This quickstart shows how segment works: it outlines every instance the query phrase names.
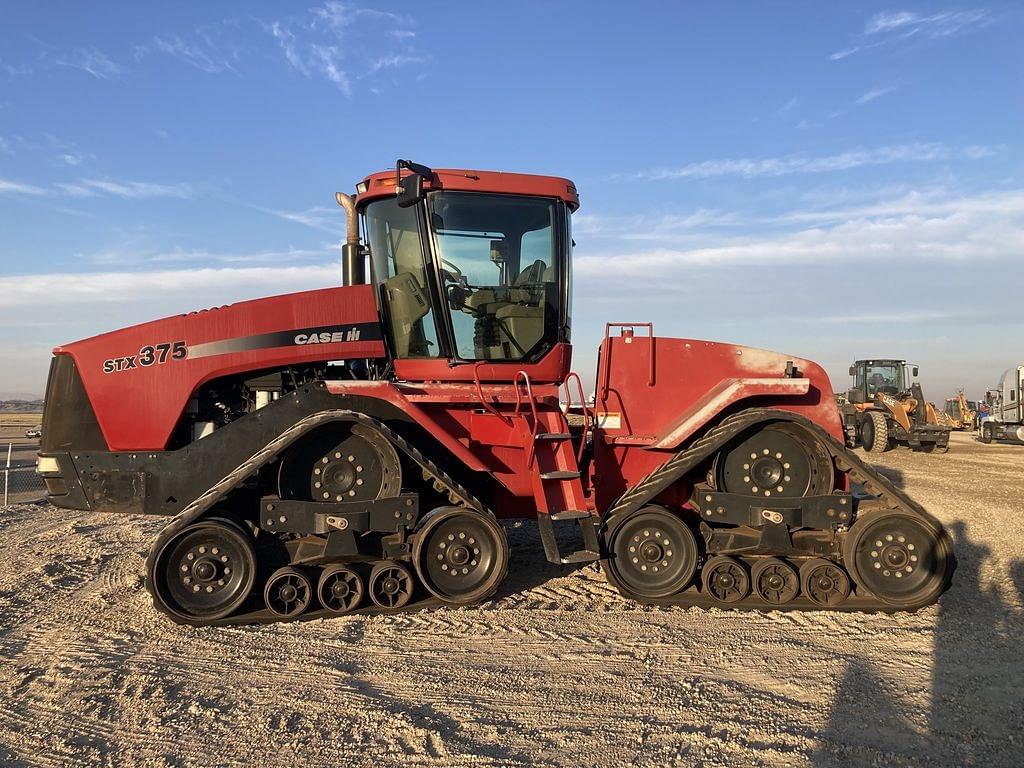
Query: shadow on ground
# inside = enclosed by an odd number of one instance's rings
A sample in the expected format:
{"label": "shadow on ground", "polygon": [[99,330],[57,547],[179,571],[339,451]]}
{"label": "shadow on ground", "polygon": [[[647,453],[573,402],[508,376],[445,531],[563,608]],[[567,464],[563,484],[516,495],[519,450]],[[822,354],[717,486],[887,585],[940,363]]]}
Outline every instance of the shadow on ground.
{"label": "shadow on ground", "polygon": [[[1024,616],[1015,607],[1006,605],[995,586],[982,587],[979,571],[991,555],[989,548],[972,542],[962,521],[952,525],[958,564],[952,587],[940,601],[935,629],[931,705],[927,714],[911,711],[902,703],[904,683],[898,678],[890,681],[867,660],[850,661],[839,684],[829,722],[820,735],[822,744],[811,760],[815,766],[865,765],[901,765],[1018,766],[1024,763],[1024,667],[1021,657]],[[1024,560],[1010,565],[1010,574],[1024,597]],[[984,647],[995,662],[981,667],[974,657]]]}

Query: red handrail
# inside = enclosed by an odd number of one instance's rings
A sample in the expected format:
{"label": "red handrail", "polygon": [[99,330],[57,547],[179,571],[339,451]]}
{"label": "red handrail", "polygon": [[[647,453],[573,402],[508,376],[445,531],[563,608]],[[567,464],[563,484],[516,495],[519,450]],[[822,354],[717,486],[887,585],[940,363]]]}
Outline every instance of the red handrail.
{"label": "red handrail", "polygon": [[520,370],[514,375],[513,383],[516,399],[515,413],[520,414],[521,400],[519,384],[520,376],[526,384],[526,390],[533,418],[533,424],[531,433],[536,435],[539,424],[539,417],[537,409],[536,400],[532,391],[532,385],[528,374],[524,370]]}
{"label": "red handrail", "polygon": [[[482,390],[482,386],[478,370],[481,365],[485,364],[486,361],[479,361],[473,366],[474,382],[476,391],[483,407],[487,410],[507,423],[512,424],[511,420],[495,408],[485,400]],[[517,404],[518,402],[518,387],[517,389]]]}
{"label": "red handrail", "polygon": [[572,404],[572,397],[569,385],[570,380],[575,380],[579,391],[581,408],[582,408],[584,420],[582,436],[577,455],[577,464],[581,464],[584,450],[586,445],[586,441],[592,418],[587,406],[585,394],[581,379],[578,373],[571,371],[566,377],[564,383],[566,389],[567,407],[571,410]]}

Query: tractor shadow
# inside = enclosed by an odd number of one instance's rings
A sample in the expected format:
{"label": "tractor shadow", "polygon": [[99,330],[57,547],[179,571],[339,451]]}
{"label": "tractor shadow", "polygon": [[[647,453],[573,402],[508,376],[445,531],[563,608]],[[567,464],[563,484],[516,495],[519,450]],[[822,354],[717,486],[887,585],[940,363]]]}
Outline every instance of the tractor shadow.
{"label": "tractor shadow", "polygon": [[[940,600],[934,634],[930,708],[926,714],[918,712],[905,702],[908,684],[894,659],[889,659],[884,671],[865,658],[851,657],[842,676],[827,725],[819,735],[820,745],[810,762],[816,766],[908,764],[1019,766],[1024,760],[1024,709],[1021,705],[1021,692],[1024,688],[1024,666],[1020,658],[1020,638],[1024,630],[1024,612],[1006,604],[994,584],[981,585],[980,570],[991,554],[988,547],[972,542],[962,521],[951,526],[958,562],[952,586]],[[1024,597],[1024,560],[1010,565],[1010,574]],[[912,681],[916,668],[906,662],[908,676]]]}
{"label": "tractor shadow", "polygon": [[897,488],[901,490],[905,488],[905,481],[904,474],[901,470],[894,468],[877,464],[870,464],[871,468],[881,475],[893,485]]}

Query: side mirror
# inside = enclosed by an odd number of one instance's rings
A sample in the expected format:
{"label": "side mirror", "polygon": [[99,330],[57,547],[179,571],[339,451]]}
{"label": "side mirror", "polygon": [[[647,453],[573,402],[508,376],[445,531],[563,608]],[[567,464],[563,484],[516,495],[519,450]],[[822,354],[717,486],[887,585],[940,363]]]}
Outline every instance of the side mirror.
{"label": "side mirror", "polygon": [[856,374],[856,367],[852,365],[849,368],[848,372],[850,376],[855,376]]}
{"label": "side mirror", "polygon": [[417,173],[413,173],[400,181],[396,191],[398,206],[402,208],[411,207],[423,199],[423,185],[424,177]]}
{"label": "side mirror", "polygon": [[913,377],[917,377],[918,376],[918,372],[919,370],[917,366],[912,367],[912,373]]}

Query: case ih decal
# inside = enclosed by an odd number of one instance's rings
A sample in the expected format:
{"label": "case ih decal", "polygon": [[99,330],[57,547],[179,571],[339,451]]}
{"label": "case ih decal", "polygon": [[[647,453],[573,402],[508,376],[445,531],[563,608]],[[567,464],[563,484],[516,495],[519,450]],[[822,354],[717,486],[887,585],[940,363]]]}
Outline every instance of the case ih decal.
{"label": "case ih decal", "polygon": [[193,359],[251,350],[298,345],[348,342],[378,340],[382,338],[379,323],[363,323],[294,329],[235,338],[194,345],[189,348],[189,357]]}

